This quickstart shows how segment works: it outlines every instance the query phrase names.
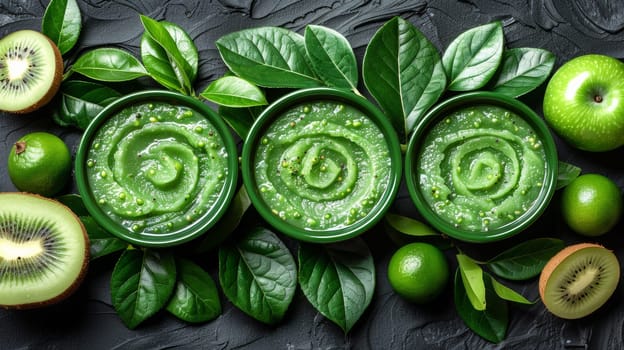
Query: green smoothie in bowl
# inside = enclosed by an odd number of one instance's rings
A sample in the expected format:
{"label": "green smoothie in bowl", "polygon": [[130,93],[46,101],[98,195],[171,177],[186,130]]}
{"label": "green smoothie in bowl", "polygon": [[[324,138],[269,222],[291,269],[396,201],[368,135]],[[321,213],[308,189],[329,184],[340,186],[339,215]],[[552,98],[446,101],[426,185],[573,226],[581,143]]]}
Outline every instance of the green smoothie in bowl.
{"label": "green smoothie in bowl", "polygon": [[408,189],[418,208],[434,227],[445,233],[467,241],[484,242],[507,237],[525,228],[541,214],[554,192],[557,158],[553,140],[540,118],[518,101],[490,93],[475,93],[458,96],[429,113],[418,127],[408,146],[406,165]]}
{"label": "green smoothie in bowl", "polygon": [[326,242],[346,239],[362,232],[373,225],[386,211],[396,192],[400,176],[401,156],[397,138],[388,122],[364,99],[350,93],[331,89],[312,89],[299,91],[285,97],[268,108],[254,125],[244,145],[242,161],[244,181],[253,203],[264,217],[282,232],[307,241]]}
{"label": "green smoothie in bowl", "polygon": [[129,96],[103,112],[87,130],[77,156],[77,182],[88,209],[100,224],[133,243],[151,246],[178,244],[197,236],[216,222],[231,199],[237,176],[236,148],[225,126],[219,118],[200,102],[174,93],[162,92],[148,92]]}

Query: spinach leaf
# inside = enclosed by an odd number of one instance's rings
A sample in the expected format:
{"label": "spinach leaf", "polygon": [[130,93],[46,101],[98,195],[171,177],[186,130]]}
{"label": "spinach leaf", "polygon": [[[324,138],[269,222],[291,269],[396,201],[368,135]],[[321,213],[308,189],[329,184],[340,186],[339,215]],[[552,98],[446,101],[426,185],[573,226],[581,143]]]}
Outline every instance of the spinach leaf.
{"label": "spinach leaf", "polygon": [[473,308],[458,268],[455,275],[454,292],[454,300],[456,309],[460,317],[469,328],[484,339],[494,343],[498,343],[505,339],[509,321],[509,315],[508,304],[493,291],[490,278],[486,280],[486,294],[488,302],[488,308],[481,310],[477,310]]}
{"label": "spinach leaf", "polygon": [[275,324],[283,318],[292,300],[296,288],[297,276],[297,271],[294,259],[287,247],[273,232],[261,227],[257,227],[244,235],[227,241],[219,248],[219,280],[225,296],[238,308],[250,316],[262,322],[269,324]]}
{"label": "spinach leaf", "polygon": [[80,10],[77,4],[76,0],[51,0],[46,9],[42,21],[42,33],[51,39],[57,46],[61,54],[63,55],[72,49],[78,40],[81,31],[82,21]]}
{"label": "spinach leaf", "polygon": [[221,304],[217,288],[211,276],[199,266],[190,260],[178,258],[176,259],[177,275],[177,281],[174,292],[165,309],[182,320],[195,323],[213,320],[221,314]]}
{"label": "spinach leaf", "polygon": [[492,85],[490,90],[504,94],[513,97],[518,97],[527,93],[533,90],[542,84],[549,76],[555,64],[555,55],[547,50],[535,48],[513,48],[503,52],[501,67],[495,76],[491,81]]}
{"label": "spinach leaf", "polygon": [[201,92],[200,96],[219,105],[224,106],[238,108],[261,106],[268,104],[264,94],[256,85],[236,76],[224,76],[212,82],[205,90]]}
{"label": "spinach leaf", "polygon": [[473,28],[466,31],[461,34],[450,43],[443,56],[442,61],[449,80],[449,84],[448,89],[454,91],[466,91],[475,90],[485,86],[496,72],[500,64],[504,47],[504,38],[502,26],[500,22],[496,21],[491,23]]}
{"label": "spinach leaf", "polygon": [[53,114],[53,118],[56,123],[62,126],[72,126],[84,130],[100,111],[107,105],[122,96],[115,90],[106,86],[97,83],[75,80],[71,80],[62,83],[59,101]]}
{"label": "spinach leaf", "polygon": [[71,67],[71,71],[78,73],[95,80],[110,82],[129,81],[147,75],[147,73],[140,61],[129,53],[123,50],[115,48],[98,48],[81,55]]}
{"label": "spinach leaf", "polygon": [[446,78],[438,51],[420,31],[410,23],[397,16],[382,26],[373,36],[365,51],[362,65],[364,83],[367,89],[389,117],[397,132],[406,140],[408,135],[423,115],[438,99],[444,91],[446,84]]}
{"label": "spinach leaf", "polygon": [[480,266],[469,257],[463,254],[457,254],[457,258],[459,265],[459,270],[462,282],[466,291],[466,294],[472,306],[475,310],[482,311],[486,309],[486,292],[484,283],[483,272]]}
{"label": "spinach leaf", "polygon": [[559,160],[558,165],[558,174],[556,186],[556,189],[560,189],[565,187],[571,183],[575,179],[579,176],[582,170],[581,168],[571,164]]}
{"label": "spinach leaf", "polygon": [[193,89],[192,85],[197,76],[199,59],[197,49],[193,41],[185,31],[176,24],[164,21],[159,22],[142,15],[141,20],[145,29],[141,42],[141,58],[149,75],[160,84],[169,89],[187,94],[192,94]]}
{"label": "spinach leaf", "polygon": [[306,52],[310,60],[312,68],[316,74],[326,85],[351,90],[357,93],[357,88],[359,77],[357,62],[354,52],[346,38],[336,31],[332,29],[316,25],[308,25],[305,30],[304,39]]}
{"label": "spinach leaf", "polygon": [[323,315],[341,327],[346,334],[358,320],[370,303],[375,287],[375,268],[371,252],[361,238],[356,238],[348,241],[322,245],[310,244],[301,244],[298,252],[299,266],[299,283],[304,294],[310,303]]}
{"label": "spinach leaf", "polygon": [[498,276],[511,280],[524,280],[532,278],[539,275],[544,266],[552,256],[564,248],[564,243],[561,239],[547,238],[538,238],[523,242],[499,254],[487,262],[487,267]]}
{"label": "spinach leaf", "polygon": [[90,260],[94,260],[101,257],[117,252],[121,251],[127,248],[128,244],[122,240],[117,238],[104,229],[90,216],[81,216],[79,217],[88,233],[90,244]]}
{"label": "spinach leaf", "polygon": [[237,134],[241,139],[245,139],[254,122],[261,113],[263,108],[259,107],[241,108],[236,108],[221,106],[219,106],[218,113]]}
{"label": "spinach leaf", "polygon": [[133,329],[163,308],[167,303],[174,289],[176,280],[176,269],[174,256],[166,251],[149,249],[141,250],[130,249],[125,251],[116,263],[112,274],[110,286],[113,306],[123,322],[128,328]]}
{"label": "spinach leaf", "polygon": [[259,86],[278,88],[301,88],[322,86],[321,82],[316,76],[309,64],[304,45],[304,38],[300,35],[284,28],[274,27],[259,27],[231,33],[221,37],[216,41],[216,45],[223,61],[231,71],[242,78],[250,81]]}
{"label": "spinach leaf", "polygon": [[516,303],[530,305],[536,303],[530,301],[520,294],[512,289],[502,284],[496,280],[490,275],[486,273],[484,274],[491,284],[493,289],[498,296],[502,299]]}

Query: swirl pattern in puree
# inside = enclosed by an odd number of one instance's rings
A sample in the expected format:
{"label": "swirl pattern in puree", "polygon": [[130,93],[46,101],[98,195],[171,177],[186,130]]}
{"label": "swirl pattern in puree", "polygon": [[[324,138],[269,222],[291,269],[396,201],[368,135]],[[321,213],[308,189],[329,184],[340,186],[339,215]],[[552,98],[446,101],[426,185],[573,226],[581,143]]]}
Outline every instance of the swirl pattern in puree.
{"label": "swirl pattern in puree", "polygon": [[115,221],[136,232],[153,233],[168,233],[188,226],[211,209],[223,190],[227,173],[227,154],[223,140],[213,125],[198,112],[190,108],[158,102],[133,105],[118,112],[103,124],[94,137],[88,153],[87,176],[95,198],[105,213]]}
{"label": "swirl pattern in puree", "polygon": [[350,225],[365,217],[376,205],[389,184],[391,161],[388,147],[383,134],[377,125],[359,110],[351,106],[333,101],[316,101],[293,106],[276,118],[261,137],[255,155],[254,177],[262,199],[276,216],[300,228],[312,230],[334,230]]}
{"label": "swirl pattern in puree", "polygon": [[539,196],[546,174],[546,156],[541,142],[530,125],[515,113],[501,107],[489,105],[467,107],[454,111],[431,128],[422,143],[418,164],[419,184],[422,193],[430,207],[443,219],[456,227],[472,231],[487,231],[501,227],[514,221],[528,210]]}

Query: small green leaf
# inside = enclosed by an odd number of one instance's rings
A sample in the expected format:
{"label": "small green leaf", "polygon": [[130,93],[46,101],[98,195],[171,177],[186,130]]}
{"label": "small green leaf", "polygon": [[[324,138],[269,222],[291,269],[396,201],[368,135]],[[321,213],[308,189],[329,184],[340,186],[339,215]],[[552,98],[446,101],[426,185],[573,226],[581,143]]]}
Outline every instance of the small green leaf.
{"label": "small green leaf", "polygon": [[316,76],[309,64],[304,45],[304,40],[302,36],[287,29],[276,27],[259,27],[239,31],[222,36],[215,43],[224,62],[233,73],[259,86],[278,88],[301,88],[322,86],[321,82]]}
{"label": "small green leaf", "polygon": [[459,265],[459,270],[467,296],[475,310],[482,311],[486,309],[486,294],[483,275],[483,271],[479,265],[474,262],[471,258],[463,254],[457,254],[457,258]]}
{"label": "small green leaf", "polygon": [[263,107],[236,108],[221,106],[220,105],[218,110],[219,114],[226,122],[237,134],[241,139],[245,139],[254,122],[263,110]]}
{"label": "small green leaf", "polygon": [[345,333],[349,331],[362,315],[370,303],[375,287],[375,268],[372,254],[362,239],[356,238],[348,241],[324,245],[306,244],[301,243],[298,255],[299,263],[299,283],[304,294],[310,303],[323,315],[341,327]]}
{"label": "small green leaf", "polygon": [[53,114],[53,118],[56,123],[62,126],[72,126],[82,130],[86,129],[89,124],[104,107],[123,95],[113,89],[97,83],[73,80],[62,82],[59,101]]}
{"label": "small green leaf", "polygon": [[147,75],[147,73],[140,61],[129,53],[123,50],[115,48],[99,48],[87,52],[78,58],[71,68],[71,70],[78,73],[95,80],[111,82],[128,81]]}
{"label": "small green leaf", "polygon": [[250,316],[262,322],[269,324],[275,324],[283,318],[291,302],[295,292],[297,280],[297,268],[293,257],[287,247],[275,234],[268,230],[260,227],[256,227],[245,235],[227,241],[219,248],[219,280],[225,296],[238,308]]}
{"label": "small green leaf", "polygon": [[420,221],[407,217],[390,213],[387,213],[385,218],[389,225],[396,230],[404,234],[421,237],[424,236],[436,236],[440,235],[439,233],[429,226]]}
{"label": "small green leaf", "polygon": [[356,58],[352,48],[347,39],[338,32],[332,29],[316,25],[308,25],[305,30],[304,38],[305,48],[315,73],[326,85],[341,88],[357,91],[357,87],[359,78],[358,69]]}
{"label": "small green leaf", "polygon": [[559,161],[558,166],[558,174],[556,186],[556,189],[560,189],[565,187],[568,185],[578,177],[582,171],[580,167],[561,161]]}
{"label": "small green leaf", "polygon": [[129,244],[124,241],[115,237],[103,228],[90,216],[81,216],[79,217],[88,233],[90,244],[90,260],[94,260],[101,257],[126,249]]}
{"label": "small green leaf", "polygon": [[222,106],[238,108],[261,106],[266,105],[267,101],[261,89],[254,84],[235,76],[224,76],[212,82],[200,95],[210,101]]}
{"label": "small green leaf", "polygon": [[554,54],[544,49],[532,48],[513,48],[503,52],[501,67],[496,75],[491,81],[492,85],[490,90],[513,97],[518,97],[527,93],[533,90],[542,84],[549,76],[554,66],[556,58]]}
{"label": "small green leaf", "polygon": [[473,28],[464,32],[452,41],[444,53],[442,60],[449,82],[448,89],[454,91],[466,91],[475,90],[485,86],[496,72],[500,64],[504,47],[504,36],[502,26],[500,22],[496,21],[491,23]]}
{"label": "small green leaf", "polygon": [[164,251],[151,249],[137,250],[131,249],[124,252],[116,263],[112,274],[110,286],[113,307],[123,322],[128,328],[133,329],[163,308],[169,300],[174,290],[176,279],[176,269],[174,256]]}
{"label": "small green leaf", "polygon": [[499,254],[487,262],[487,266],[495,275],[512,280],[526,280],[537,276],[551,257],[564,248],[564,243],[561,239],[547,238],[536,238],[519,244]]}
{"label": "small green leaf", "polygon": [[72,193],[64,194],[59,196],[55,198],[57,200],[68,207],[78,216],[89,216],[90,214],[86,208],[82,199],[80,195]]}
{"label": "small green leaf", "polygon": [[42,20],[42,33],[49,37],[57,46],[61,54],[63,55],[72,49],[78,40],[81,31],[82,23],[82,19],[80,9],[77,4],[76,0],[51,0],[47,7]]}
{"label": "small green leaf", "polygon": [[173,294],[166,308],[172,314],[182,320],[195,323],[213,320],[221,314],[221,304],[217,288],[210,274],[205,271],[199,266],[188,259],[176,259],[177,275],[177,283]]}
{"label": "small green leaf", "polygon": [[382,26],[373,36],[365,51],[362,67],[364,84],[368,90],[389,117],[398,134],[406,140],[408,135],[423,115],[438,99],[444,91],[446,84],[446,78],[437,48],[413,25],[405,20],[395,17]]}
{"label": "small green leaf", "polygon": [[459,316],[470,329],[483,338],[494,343],[498,343],[504,340],[506,335],[509,321],[509,312],[507,302],[496,295],[490,282],[490,279],[487,280],[487,288],[486,292],[488,303],[487,309],[481,310],[476,310],[473,308],[462,280],[461,274],[458,269],[455,275],[454,303]]}
{"label": "small green leaf", "polygon": [[502,284],[493,278],[493,277],[486,273],[486,275],[490,282],[496,294],[502,299],[516,303],[530,305],[536,303],[530,301],[520,294],[512,289]]}

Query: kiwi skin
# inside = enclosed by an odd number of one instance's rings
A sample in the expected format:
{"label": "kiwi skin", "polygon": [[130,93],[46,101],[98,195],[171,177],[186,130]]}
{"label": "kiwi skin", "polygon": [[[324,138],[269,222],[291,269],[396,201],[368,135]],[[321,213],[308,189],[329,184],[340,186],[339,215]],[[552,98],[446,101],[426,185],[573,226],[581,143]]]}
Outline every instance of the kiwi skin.
{"label": "kiwi skin", "polygon": [[[41,108],[49,103],[54,97],[58,91],[62,82],[64,65],[61,53],[56,44],[50,39],[44,35],[45,37],[50,44],[54,52],[55,58],[55,68],[54,77],[51,85],[48,91],[40,100],[36,101],[31,105],[19,110],[7,110],[7,112],[18,114],[25,114],[33,112]],[[25,31],[31,31],[39,36],[44,34],[31,30],[22,30]]]}
{"label": "kiwi skin", "polygon": [[[603,249],[607,253],[612,255],[617,264],[615,272],[613,290],[609,291],[605,291],[605,295],[611,296],[614,293],[620,278],[620,272],[619,263],[612,251],[599,244],[593,243],[578,243],[569,246],[563,249],[551,258],[544,267],[541,273],[538,287],[541,300],[549,311],[560,318],[569,319],[576,319],[585,317],[597,310],[601,306],[609,299],[608,297],[602,302],[597,304],[595,308],[586,310],[582,313],[569,313],[563,314],[549,307],[550,303],[546,296],[546,288],[552,274],[559,265],[573,254],[583,249],[592,248]],[[605,288],[610,288],[605,285]]]}
{"label": "kiwi skin", "polygon": [[11,194],[29,196],[54,203],[55,205],[64,207],[76,221],[80,225],[85,241],[85,249],[83,262],[78,276],[71,285],[62,292],[53,298],[44,301],[21,304],[12,304],[10,305],[0,304],[0,307],[9,310],[23,310],[40,308],[56,304],[66,299],[74,293],[82,283],[87,273],[90,257],[90,247],[88,235],[85,226],[76,214],[68,207],[56,200],[36,194],[24,192],[14,192],[4,193],[0,192],[0,196],[4,194]]}

